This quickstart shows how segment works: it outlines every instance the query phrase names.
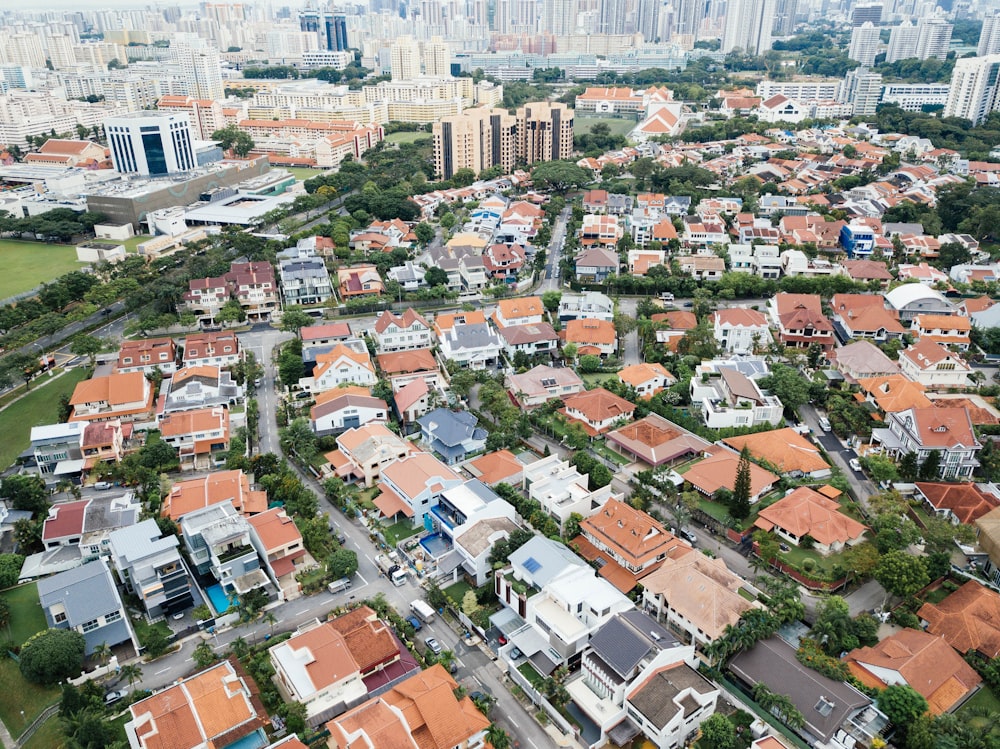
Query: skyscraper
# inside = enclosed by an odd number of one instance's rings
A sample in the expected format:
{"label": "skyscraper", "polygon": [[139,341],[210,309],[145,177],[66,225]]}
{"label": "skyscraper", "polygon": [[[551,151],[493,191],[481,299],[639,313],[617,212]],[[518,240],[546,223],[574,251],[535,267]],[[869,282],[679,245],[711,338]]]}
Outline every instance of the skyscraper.
{"label": "skyscraper", "polygon": [[527,164],[554,160],[567,159],[571,156],[573,148],[573,136],[574,114],[565,104],[554,102],[533,102],[517,109],[517,156]]}
{"label": "skyscraper", "polygon": [[892,63],[900,60],[913,58],[917,57],[917,43],[919,33],[917,27],[907,21],[897,26],[893,27],[890,32],[890,36],[886,58],[886,63]]}
{"label": "skyscraper", "polygon": [[319,35],[321,48],[336,51],[341,51],[349,49],[345,16],[331,13],[312,10],[306,10],[299,14],[300,28],[303,31],[313,32]]}
{"label": "skyscraper", "polygon": [[917,25],[918,32],[917,49],[917,57],[922,60],[932,58],[943,60],[947,57],[953,28],[944,18],[937,16],[920,18]]}
{"label": "skyscraper", "polygon": [[183,114],[167,114],[155,111],[138,111],[119,117],[109,118],[104,124],[115,170],[121,173],[135,173],[145,176],[159,176],[192,170],[196,165],[188,120]]}
{"label": "skyscraper", "polygon": [[626,13],[626,4],[625,0],[600,0],[599,7],[598,33],[610,35],[621,35],[625,33]]}
{"label": "skyscraper", "polygon": [[870,22],[876,25],[880,24],[883,11],[883,4],[870,4],[868,5],[857,5],[852,12],[851,16],[852,22],[852,26],[860,26],[866,22]]}
{"label": "skyscraper", "polygon": [[417,43],[412,36],[405,35],[394,40],[390,49],[390,70],[392,80],[412,80],[418,78],[420,74],[420,51]]}
{"label": "skyscraper", "polygon": [[180,65],[187,88],[187,94],[193,97],[201,99],[222,99],[224,95],[224,89],[221,72],[221,60],[218,50],[206,45],[198,47],[185,43],[180,43],[171,46],[177,61]]}
{"label": "skyscraper", "polygon": [[775,19],[773,30],[774,34],[780,36],[788,36],[792,34],[795,27],[797,12],[797,0],[777,0],[776,4]]}
{"label": "skyscraper", "polygon": [[636,23],[636,31],[643,35],[644,41],[649,42],[655,41],[659,38],[660,14],[662,4],[661,0],[638,0],[637,4]]}
{"label": "skyscraper", "polygon": [[467,110],[461,114],[444,118],[433,124],[433,153],[435,173],[443,179],[449,179],[460,169],[470,169],[477,174],[493,166],[501,166],[506,173],[512,170],[516,161],[517,131],[517,119],[502,109],[475,108]]}
{"label": "skyscraper", "polygon": [[861,67],[850,71],[846,74],[841,96],[838,100],[853,105],[853,115],[870,115],[875,114],[880,101],[882,81],[882,76],[865,68]]}
{"label": "skyscraper", "polygon": [[672,35],[689,36],[692,42],[698,40],[702,22],[706,16],[706,0],[676,0],[673,31]]}
{"label": "skyscraper", "polygon": [[1000,12],[995,11],[984,17],[982,29],[978,44],[977,55],[982,56],[1000,53]]}
{"label": "skyscraper", "polygon": [[542,23],[541,31],[550,33],[556,36],[569,36],[575,31],[577,23],[577,16],[580,9],[578,0],[542,0]]}
{"label": "skyscraper", "polygon": [[429,42],[424,43],[423,54],[423,66],[425,75],[435,77],[449,77],[451,72],[450,65],[451,57],[449,47],[442,41],[441,37],[435,36]]}
{"label": "skyscraper", "polygon": [[880,41],[880,29],[870,22],[866,22],[862,25],[853,28],[848,53],[849,59],[857,61],[864,67],[870,67],[874,64]]}
{"label": "skyscraper", "polygon": [[771,48],[772,30],[774,23],[776,0],[729,0],[727,7],[721,49],[724,54],[739,49],[749,55],[761,55]]}
{"label": "skyscraper", "polygon": [[975,125],[984,120],[988,114],[998,108],[998,80],[1000,80],[1000,53],[978,57],[960,59],[956,61],[951,80],[948,99],[943,112],[944,117],[961,117],[969,120]]}

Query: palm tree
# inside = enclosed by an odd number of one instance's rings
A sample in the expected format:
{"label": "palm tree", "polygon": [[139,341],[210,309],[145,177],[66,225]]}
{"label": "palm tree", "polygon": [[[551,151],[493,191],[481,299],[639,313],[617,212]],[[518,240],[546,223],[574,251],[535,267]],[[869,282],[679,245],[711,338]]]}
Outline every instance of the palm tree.
{"label": "palm tree", "polygon": [[143,674],[141,667],[137,664],[131,663],[122,666],[119,672],[119,676],[128,680],[131,689],[137,681],[141,681]]}
{"label": "palm tree", "polygon": [[277,619],[271,611],[266,611],[263,616],[263,621],[269,625],[270,629],[270,633],[273,637],[273,628],[275,623],[277,623]]}
{"label": "palm tree", "polygon": [[504,729],[495,723],[491,723],[488,728],[486,734],[486,740],[492,745],[494,749],[509,749],[511,745],[511,741],[509,736]]}
{"label": "palm tree", "polygon": [[93,655],[100,661],[102,666],[106,665],[111,655],[111,650],[107,643],[103,642],[94,647]]}

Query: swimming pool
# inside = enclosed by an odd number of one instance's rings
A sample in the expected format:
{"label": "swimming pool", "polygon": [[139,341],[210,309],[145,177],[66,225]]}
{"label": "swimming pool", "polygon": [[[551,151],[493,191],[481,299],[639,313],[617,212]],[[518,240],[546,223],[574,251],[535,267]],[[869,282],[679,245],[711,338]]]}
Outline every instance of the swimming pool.
{"label": "swimming pool", "polygon": [[437,558],[443,555],[452,549],[452,545],[442,532],[437,532],[420,539],[420,543],[432,558]]}
{"label": "swimming pool", "polygon": [[231,606],[229,596],[223,590],[222,585],[217,583],[209,587],[205,591],[210,601],[212,607],[218,615],[225,613]]}
{"label": "swimming pool", "polygon": [[226,746],[225,749],[261,749],[268,744],[266,737],[263,733],[262,729],[257,730]]}

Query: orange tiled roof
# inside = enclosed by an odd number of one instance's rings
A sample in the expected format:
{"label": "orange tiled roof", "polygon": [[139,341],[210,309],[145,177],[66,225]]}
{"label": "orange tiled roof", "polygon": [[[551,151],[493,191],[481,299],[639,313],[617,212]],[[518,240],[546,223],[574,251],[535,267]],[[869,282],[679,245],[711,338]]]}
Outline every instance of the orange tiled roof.
{"label": "orange tiled roof", "polygon": [[977,485],[971,482],[959,483],[917,482],[914,486],[936,510],[950,510],[961,524],[971,524],[1000,505],[1000,500],[994,494],[980,490]]}
{"label": "orange tiled roof", "polygon": [[597,541],[634,567],[644,567],[654,560],[678,548],[689,549],[659,522],[646,513],[616,499],[611,499],[596,513],[579,523],[581,532],[592,541]]}
{"label": "orange tiled roof", "polygon": [[862,390],[871,396],[880,410],[887,413],[902,411],[911,408],[925,408],[933,405],[929,398],[925,395],[926,388],[921,384],[914,382],[904,375],[900,374],[885,376],[859,379],[858,383]]}
{"label": "orange tiled roof", "polygon": [[131,373],[116,373],[101,377],[97,377],[77,383],[70,401],[70,405],[79,405],[102,401],[107,401],[111,407],[128,403],[144,401],[144,393],[147,388],[145,377],[140,371]]}
{"label": "orange tiled roof", "polygon": [[240,470],[215,471],[202,478],[176,482],[164,500],[161,514],[176,521],[189,512],[232,499],[235,508],[247,517],[265,511],[267,507],[267,492],[251,490],[248,476]]}
{"label": "orange tiled roof", "polygon": [[283,508],[275,507],[249,518],[248,523],[254,527],[264,546],[267,551],[283,548],[297,541],[301,543],[302,536],[294,522],[286,513]]}
{"label": "orange tiled roof", "polygon": [[1000,656],[1000,594],[971,579],[938,604],[925,603],[917,613],[920,618],[928,622],[927,631],[935,635],[941,635],[957,652],[964,654],[972,649],[991,659]]}
{"label": "orange tiled roof", "polygon": [[805,473],[824,470],[829,467],[817,448],[808,440],[790,428],[785,428],[747,435],[727,438],[722,441],[739,452],[748,445],[751,455],[766,462],[783,473],[798,471]]}
{"label": "orange tiled roof", "polygon": [[849,542],[861,537],[867,529],[864,525],[840,512],[840,504],[807,487],[799,487],[789,495],[759,512],[755,525],[767,532],[776,527],[782,529],[799,539],[808,534],[820,544],[827,545]]}
{"label": "orange tiled roof", "polygon": [[[714,448],[714,454],[696,463],[683,474],[683,479],[709,497],[722,487],[732,491],[735,486],[736,475],[741,455],[722,448]],[[781,478],[750,461],[751,487],[751,496],[759,496],[764,489],[776,483]]]}
{"label": "orange tiled roof", "polygon": [[510,450],[499,450],[479,457],[466,464],[466,468],[472,470],[479,480],[488,485],[492,486],[515,476],[519,476],[523,470],[523,465]]}
{"label": "orange tiled roof", "polygon": [[624,417],[634,413],[635,405],[603,388],[596,388],[589,391],[582,391],[568,397],[563,401],[566,407],[580,412],[591,422],[601,422],[611,418]]}
{"label": "orange tiled roof", "polygon": [[616,331],[613,323],[609,321],[593,319],[576,319],[567,322],[565,328],[565,340],[572,343],[597,345],[602,344],[607,346],[616,342]]}

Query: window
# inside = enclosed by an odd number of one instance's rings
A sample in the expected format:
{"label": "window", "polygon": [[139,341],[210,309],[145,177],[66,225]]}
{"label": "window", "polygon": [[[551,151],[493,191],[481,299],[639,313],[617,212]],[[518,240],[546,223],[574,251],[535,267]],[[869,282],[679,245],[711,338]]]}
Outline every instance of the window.
{"label": "window", "polygon": [[82,625],[82,631],[85,633],[92,631],[96,629],[100,626],[98,620],[94,619],[87,622]]}
{"label": "window", "polygon": [[55,623],[59,624],[64,622],[67,620],[67,616],[65,612],[57,612],[53,618]]}
{"label": "window", "polygon": [[118,621],[122,618],[120,611],[117,610],[110,613],[105,616],[105,623],[108,624]]}

